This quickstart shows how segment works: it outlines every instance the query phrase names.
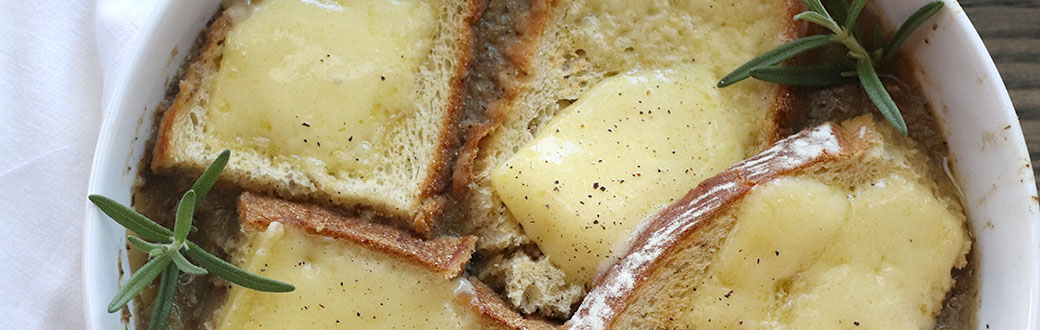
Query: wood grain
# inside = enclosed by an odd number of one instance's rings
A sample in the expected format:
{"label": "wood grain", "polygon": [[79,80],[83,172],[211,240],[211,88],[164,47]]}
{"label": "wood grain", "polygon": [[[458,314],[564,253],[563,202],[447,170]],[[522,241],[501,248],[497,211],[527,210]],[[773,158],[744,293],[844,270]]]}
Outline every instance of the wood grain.
{"label": "wood grain", "polygon": [[1040,178],[1040,115],[1040,0],[961,0],[960,4],[976,28],[991,54],[1010,94],[1020,120],[1031,158],[1035,175]]}

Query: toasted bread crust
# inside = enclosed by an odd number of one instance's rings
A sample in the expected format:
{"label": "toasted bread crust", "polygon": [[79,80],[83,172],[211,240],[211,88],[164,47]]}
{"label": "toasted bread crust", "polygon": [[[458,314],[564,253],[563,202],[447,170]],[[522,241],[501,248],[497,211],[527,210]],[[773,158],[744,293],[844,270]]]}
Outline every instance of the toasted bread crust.
{"label": "toasted bread crust", "polygon": [[629,307],[629,302],[652,275],[664,266],[664,259],[682,246],[681,242],[693,240],[706,228],[711,226],[717,216],[733,207],[755,186],[781,176],[822,163],[848,159],[862,152],[867,146],[859,132],[867,126],[855,124],[843,128],[829,122],[818,127],[806,130],[782,140],[764,152],[741,162],[714,177],[704,181],[678,201],[657,214],[642,227],[626,255],[606,272],[599,276],[574,317],[565,326],[571,329],[600,329],[611,328],[620,315]]}
{"label": "toasted bread crust", "polygon": [[187,72],[179,84],[179,92],[171,105],[164,114],[160,123],[155,143],[151,165],[152,171],[157,172],[164,168],[173,166],[170,147],[174,134],[173,130],[176,118],[187,111],[204,78],[217,72],[222,58],[223,44],[232,25],[232,20],[229,12],[225,11],[201,34],[205,41],[194,61],[190,64]]}
{"label": "toasted bread crust", "polygon": [[554,325],[545,321],[530,319],[526,319],[503,302],[501,297],[485,284],[475,277],[468,277],[467,279],[473,287],[473,291],[459,294],[467,297],[471,300],[469,306],[486,322],[488,327],[492,327],[498,329],[552,329]]}
{"label": "toasted bread crust", "polygon": [[[796,96],[793,91],[794,87],[785,85],[778,85],[776,100],[771,110],[771,114],[777,124],[773,128],[772,132],[767,132],[766,140],[770,143],[774,143],[782,138],[795,133],[786,128],[785,123],[789,122],[791,117],[795,115]],[[785,2],[787,11],[786,16],[791,18],[792,23],[787,25],[785,34],[788,38],[784,42],[806,35],[808,25],[803,21],[796,21],[792,18],[806,9],[804,5],[800,0],[782,0]]]}
{"label": "toasted bread crust", "polygon": [[439,140],[433,165],[427,170],[426,178],[420,188],[420,195],[425,198],[437,195],[443,192],[450,178],[451,168],[451,162],[459,145],[459,137],[461,130],[457,127],[462,117],[463,104],[467,83],[467,73],[471,67],[474,56],[473,51],[473,27],[485,9],[485,2],[480,0],[469,0],[471,11],[466,15],[464,24],[470,26],[459,39],[457,51],[463,64],[457,67],[446,109],[447,115],[442,123],[445,128]]}
{"label": "toasted bread crust", "polygon": [[422,201],[421,210],[412,221],[413,228],[419,233],[427,237],[433,234],[437,223],[444,211],[446,201],[441,196],[451,178],[452,163],[459,149],[461,132],[459,124],[463,116],[463,103],[467,85],[467,74],[473,63],[473,27],[485,9],[485,3],[480,0],[469,0],[472,9],[466,16],[464,24],[471,27],[464,32],[458,43],[458,50],[462,64],[457,68],[446,107],[447,114],[442,122],[443,130],[436,147],[437,151],[426,174],[426,178],[419,188],[419,196]]}
{"label": "toasted bread crust", "polygon": [[474,165],[480,149],[480,143],[498,127],[506,116],[509,107],[515,100],[519,94],[516,86],[519,80],[526,76],[532,68],[532,62],[539,42],[547,25],[551,6],[551,0],[529,0],[527,14],[517,18],[512,28],[516,35],[514,39],[504,45],[499,45],[502,56],[507,63],[502,72],[498,73],[494,79],[495,88],[500,92],[496,99],[489,101],[483,114],[476,114],[482,117],[483,122],[472,127],[464,133],[463,142],[452,175],[452,195],[457,198],[464,197],[468,186],[473,180]]}
{"label": "toasted bread crust", "polygon": [[358,218],[345,216],[316,205],[298,203],[254,194],[246,192],[240,196],[238,210],[241,224],[265,229],[272,221],[295,225],[312,234],[344,240],[374,250],[386,253],[429,270],[450,279],[461,273],[474,251],[477,238],[473,236],[439,238],[434,240],[425,241],[411,234],[389,226],[365,222]]}

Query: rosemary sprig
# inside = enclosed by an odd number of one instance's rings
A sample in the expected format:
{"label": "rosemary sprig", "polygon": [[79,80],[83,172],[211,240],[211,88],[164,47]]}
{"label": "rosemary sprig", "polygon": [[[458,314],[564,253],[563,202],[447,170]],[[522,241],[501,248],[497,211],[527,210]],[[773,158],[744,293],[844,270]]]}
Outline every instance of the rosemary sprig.
{"label": "rosemary sprig", "polygon": [[[881,41],[879,33],[875,29],[873,51],[864,47],[856,30],[856,21],[866,4],[867,0],[827,0],[827,7],[819,0],[801,0],[809,10],[794,16],[794,20],[804,20],[827,28],[831,33],[796,39],[757,56],[719,80],[718,87],[725,87],[750,77],[765,81],[788,85],[809,86],[830,86],[848,82],[857,77],[869,97],[886,119],[902,134],[908,134],[905,122],[897,106],[880,80],[875,68],[882,62],[891,59],[899,48],[919,26],[940,11],[944,4],[940,1],[934,1],[920,8],[906,20],[887,43]],[[827,63],[805,66],[779,66],[781,62],[807,51],[832,44],[842,44],[848,51],[844,58],[831,60]],[[834,11],[834,16],[827,9]]]}
{"label": "rosemary sprig", "polygon": [[127,240],[131,247],[149,254],[150,260],[133,274],[125,285],[120,288],[108,306],[108,312],[112,313],[121,309],[159,276],[158,293],[153,303],[149,329],[166,329],[180,272],[195,275],[211,273],[235,284],[256,290],[270,292],[287,292],[295,290],[291,284],[254,275],[227,262],[207,252],[196,244],[187,240],[188,233],[193,230],[192,222],[195,212],[216,181],[230,157],[230,150],[224,150],[182,197],[177,208],[174,231],[162,226],[132,209],[104,196],[90,194],[89,198],[103,213],[138,236],[128,235]]}

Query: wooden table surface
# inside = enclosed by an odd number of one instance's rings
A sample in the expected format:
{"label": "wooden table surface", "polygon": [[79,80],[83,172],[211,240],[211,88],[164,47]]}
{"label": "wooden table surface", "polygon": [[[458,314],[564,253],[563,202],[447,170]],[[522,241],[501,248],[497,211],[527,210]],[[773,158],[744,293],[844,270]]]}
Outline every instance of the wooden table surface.
{"label": "wooden table surface", "polygon": [[1028,147],[1035,174],[1040,178],[1040,0],[959,0],[961,5],[976,28],[992,56],[1008,90],[1019,117]]}

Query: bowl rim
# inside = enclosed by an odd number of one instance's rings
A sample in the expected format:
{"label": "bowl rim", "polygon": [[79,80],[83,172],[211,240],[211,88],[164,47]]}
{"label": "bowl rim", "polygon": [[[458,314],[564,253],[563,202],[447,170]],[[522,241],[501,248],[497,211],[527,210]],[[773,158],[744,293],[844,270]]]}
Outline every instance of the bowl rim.
{"label": "bowl rim", "polygon": [[[134,115],[147,125],[152,125],[148,120],[149,108],[139,114],[126,105],[128,92],[133,89],[131,85],[133,78],[149,68],[146,64],[150,50],[162,48],[154,44],[159,41],[155,37],[163,27],[176,20],[186,18],[169,15],[174,5],[202,5],[199,1],[184,2],[177,0],[159,0],[155,5],[139,31],[131,40],[134,44],[131,49],[128,64],[125,69],[117,74],[116,87],[104,102],[103,117],[94,151],[87,191],[88,194],[96,194],[104,192],[102,187],[109,178],[104,167],[112,156],[111,151],[120,141],[116,141],[115,132],[120,119],[126,116]],[[100,251],[102,232],[106,227],[116,226],[85,197],[82,256],[82,273],[84,294],[83,301],[86,329],[106,329],[102,320],[107,312],[107,302],[109,297],[99,296],[100,285],[93,277],[95,270],[103,265],[99,258],[106,252]],[[122,274],[122,266],[126,259],[125,254],[119,254],[119,270]],[[138,159],[128,159],[126,166],[136,167]],[[131,322],[122,322],[127,329],[136,328]],[[117,279],[121,285],[124,276],[120,275]],[[177,57],[175,53],[170,55],[171,60]],[[171,63],[179,67],[181,63]],[[119,239],[125,242],[125,236]]]}
{"label": "bowl rim", "polygon": [[[155,6],[139,32],[134,38],[129,64],[118,76],[116,87],[105,101],[102,123],[100,127],[87,190],[89,194],[102,193],[105,180],[109,179],[103,167],[115,156],[111,152],[115,145],[127,141],[117,141],[114,135],[120,118],[139,114],[125,104],[135,76],[148,69],[145,56],[156,46],[156,35],[163,32],[159,30],[170,21],[188,18],[174,17],[168,13],[176,5],[182,5],[180,0],[160,0]],[[99,262],[100,255],[111,252],[100,251],[103,230],[114,225],[85,198],[85,212],[83,233],[82,268],[84,295],[83,305],[87,329],[103,329],[101,312],[105,312],[108,297],[100,294],[100,285],[92,276],[105,263]],[[966,32],[959,35],[972,45],[969,56],[976,59],[993,81],[1000,114],[1012,118],[1009,130],[1015,153],[1022,154],[1029,162],[1029,156],[1021,126],[1008,91],[990,54],[974,26],[956,0],[944,0],[955,12],[951,18],[954,25]],[[1032,280],[1027,286],[1028,307],[1024,329],[1034,329],[1040,327],[1040,261],[1033,259],[1026,271],[1032,275]],[[1030,229],[1032,256],[1040,255],[1040,220],[1035,218],[1024,229]],[[1025,191],[1037,197],[1034,174],[1029,170]],[[137,160],[128,158],[129,166],[136,166]],[[147,121],[147,108],[141,116]],[[916,0],[909,3],[923,3],[925,0]],[[203,2],[191,2],[197,6]],[[978,327],[983,328],[981,319]],[[966,204],[966,211],[972,207]],[[131,328],[133,324],[124,324]]]}
{"label": "bowl rim", "polygon": [[[973,67],[961,67],[951,71],[981,72],[975,94],[982,95],[989,94],[987,106],[1000,108],[989,113],[989,118],[978,118],[978,114],[961,114],[966,117],[971,115],[980,121],[1000,122],[1007,125],[1003,129],[1005,140],[1001,148],[1011,152],[1027,164],[1031,163],[1021,124],[1005,84],[988,49],[964,10],[956,0],[943,0],[947,8],[943,10],[950,25],[942,28],[958,30],[952,34],[969,46],[960,48],[964,53],[952,58],[968,58],[975,62]],[[1021,272],[1027,274],[1028,283],[1023,283],[1024,295],[1012,297],[1016,303],[1024,303],[1025,315],[1018,315],[1014,320],[1024,320],[1023,329],[1040,329],[1040,205],[1038,205],[1036,180],[1030,164],[1028,170],[1010,175],[1023,181],[1009,183],[992,181],[994,192],[998,188],[1030,201],[1025,201],[1024,207],[1013,204],[1017,211],[1027,211],[1020,217],[1025,221],[1021,230],[1027,231],[1028,241],[1018,253],[1021,258],[1009,261],[1024,263]],[[916,75],[926,98],[932,105],[944,134],[944,138],[950,145],[950,155],[957,168],[966,160],[963,154],[954,154],[953,140],[961,136],[949,132],[953,115],[947,116],[940,113],[948,106],[954,108],[962,105],[949,103],[951,96],[943,97],[941,90],[958,83],[939,80],[925,75],[921,64],[930,65],[917,60],[923,57],[921,53],[932,52],[927,41],[931,34],[919,33],[909,39],[906,44],[917,69]],[[976,276],[978,291],[975,297],[978,301],[976,314],[1000,307],[986,307],[987,302],[984,298],[986,277],[994,274],[983,272],[982,265],[994,262],[981,260],[986,249],[980,242],[996,239],[983,240],[979,237],[989,219],[977,218],[971,215],[974,211],[989,208],[981,202],[969,201],[967,196],[962,196],[965,212],[973,231],[973,250],[976,250]],[[898,1],[876,1],[871,3],[889,23],[902,21],[915,9],[931,0]],[[954,173],[959,187],[964,184],[965,172],[976,172],[980,170],[968,171],[962,168]],[[990,328],[989,324],[978,315],[978,329]],[[992,132],[982,128],[979,123],[984,147],[978,153],[985,152],[985,135]],[[1002,250],[996,256],[1003,257],[1013,255],[1015,251]],[[933,56],[925,58],[936,60],[947,60]],[[935,22],[936,26],[941,26],[944,22]],[[1009,174],[1010,170],[1006,170],[1001,174]],[[999,262],[1010,262],[1004,258]],[[1011,162],[1010,156],[1006,161]]]}

